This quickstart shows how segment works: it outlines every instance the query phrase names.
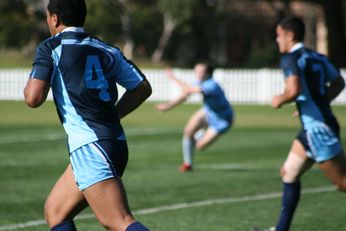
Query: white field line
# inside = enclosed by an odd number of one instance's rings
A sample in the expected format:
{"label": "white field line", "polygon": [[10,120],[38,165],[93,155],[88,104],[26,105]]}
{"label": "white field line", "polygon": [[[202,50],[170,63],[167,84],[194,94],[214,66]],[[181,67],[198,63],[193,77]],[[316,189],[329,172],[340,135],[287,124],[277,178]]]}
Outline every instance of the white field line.
{"label": "white field line", "polygon": [[[6,144],[27,143],[34,142],[49,141],[62,140],[66,139],[66,135],[63,133],[53,133],[49,134],[49,133],[42,136],[37,136],[30,134],[21,134],[14,136],[10,136],[6,137],[6,135],[0,135],[2,136],[0,139],[0,144]],[[146,129],[148,128],[138,129],[131,128],[129,129],[125,129],[125,132],[126,136],[152,135],[173,134],[177,134],[182,133],[182,129],[174,129],[176,128],[168,129],[156,128]]]}
{"label": "white field line", "polygon": [[[226,204],[246,202],[267,200],[279,198],[282,196],[281,192],[272,192],[274,193],[260,194],[249,196],[236,197],[224,198],[219,198],[201,201],[192,202],[188,203],[180,203],[151,208],[137,210],[132,213],[138,215],[145,215],[158,213],[168,211],[172,211],[182,209],[192,208],[205,206],[209,206],[219,204]],[[14,230],[19,229],[31,227],[45,224],[45,220],[34,220],[23,223],[20,223],[0,226],[0,231]],[[331,186],[321,187],[306,189],[302,191],[302,194],[310,194],[328,192],[335,191],[335,188]],[[78,220],[82,220],[87,219],[94,218],[94,214],[83,214],[75,218]]]}

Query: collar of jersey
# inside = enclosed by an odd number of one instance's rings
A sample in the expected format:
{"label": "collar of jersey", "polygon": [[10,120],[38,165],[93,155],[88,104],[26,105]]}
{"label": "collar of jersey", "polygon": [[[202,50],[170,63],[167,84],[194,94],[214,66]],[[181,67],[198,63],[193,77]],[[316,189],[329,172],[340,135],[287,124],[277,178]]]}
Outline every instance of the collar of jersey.
{"label": "collar of jersey", "polygon": [[64,32],[71,32],[84,33],[84,29],[81,27],[66,27],[64,30],[58,33],[53,37],[55,37],[59,35]]}
{"label": "collar of jersey", "polygon": [[303,47],[304,47],[303,43],[299,42],[300,43],[297,43],[290,49],[289,53],[291,53]]}
{"label": "collar of jersey", "polygon": [[61,32],[72,32],[83,33],[84,31],[85,30],[81,27],[67,27]]}

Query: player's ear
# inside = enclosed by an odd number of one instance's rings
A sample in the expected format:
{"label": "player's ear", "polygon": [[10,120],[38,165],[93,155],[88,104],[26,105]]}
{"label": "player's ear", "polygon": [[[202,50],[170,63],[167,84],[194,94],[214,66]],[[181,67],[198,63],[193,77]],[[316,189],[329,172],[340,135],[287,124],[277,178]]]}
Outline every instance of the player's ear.
{"label": "player's ear", "polygon": [[287,40],[290,41],[295,41],[295,36],[293,32],[291,31],[287,31],[286,34]]}
{"label": "player's ear", "polygon": [[60,18],[59,18],[57,14],[52,14],[52,18],[54,25],[55,28],[58,28],[61,24]]}

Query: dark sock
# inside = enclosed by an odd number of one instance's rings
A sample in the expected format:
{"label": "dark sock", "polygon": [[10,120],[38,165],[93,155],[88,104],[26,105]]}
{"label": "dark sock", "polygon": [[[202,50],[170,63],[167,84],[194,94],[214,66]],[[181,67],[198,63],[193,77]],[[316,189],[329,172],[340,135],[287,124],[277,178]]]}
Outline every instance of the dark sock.
{"label": "dark sock", "polygon": [[283,183],[283,187],[282,204],[280,217],[278,223],[276,227],[276,231],[288,231],[290,227],[292,219],[293,218],[296,207],[299,201],[301,188],[300,182],[295,182],[297,183]]}
{"label": "dark sock", "polygon": [[126,229],[125,231],[150,231],[150,230],[140,223],[139,222],[135,222],[131,224],[130,224]]}
{"label": "dark sock", "polygon": [[71,220],[67,220],[69,221],[64,221],[64,222],[57,225],[52,228],[51,231],[77,231],[76,227],[73,221]]}

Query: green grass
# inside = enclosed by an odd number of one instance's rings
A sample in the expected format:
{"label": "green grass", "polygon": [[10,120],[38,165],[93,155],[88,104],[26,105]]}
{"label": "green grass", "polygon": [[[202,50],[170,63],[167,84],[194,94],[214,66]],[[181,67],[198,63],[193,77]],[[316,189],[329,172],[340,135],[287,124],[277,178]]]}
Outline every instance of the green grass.
{"label": "green grass", "polygon": [[[157,113],[152,110],[153,104],[145,104],[133,114],[124,119],[123,123],[128,136],[130,156],[129,163],[123,178],[127,191],[132,211],[163,206],[224,198],[241,198],[281,191],[280,177],[278,173],[280,165],[285,159],[288,149],[300,126],[298,119],[290,117],[294,109],[291,105],[275,111],[268,106],[235,106],[236,116],[234,127],[206,151],[196,153],[196,168],[194,172],[182,174],[177,171],[181,161],[181,135],[183,127],[189,117],[199,106],[193,105],[183,105],[167,113]],[[13,101],[0,101],[0,228],[7,225],[43,219],[43,203],[51,188],[68,163],[68,155],[66,151],[64,131],[58,121],[53,102],[48,102],[40,108],[33,110],[26,107],[23,102]],[[275,224],[280,207],[280,197],[272,199],[225,203],[172,210],[135,216],[153,230],[172,231],[198,231],[202,230],[225,231],[247,231],[254,226],[269,226]],[[292,231],[327,230],[341,230],[344,225],[344,215],[346,210],[340,201],[344,201],[346,195],[336,191],[303,195],[293,223]],[[315,188],[331,185],[315,166],[303,178],[303,188]],[[103,230],[95,218],[76,220],[79,230],[88,231]],[[336,106],[334,110],[342,126],[342,137],[346,137],[346,106]],[[16,230],[38,231],[47,229],[45,224]],[[90,210],[86,210],[83,214],[90,214]],[[346,142],[343,138],[343,146]]]}
{"label": "green grass", "polygon": [[0,53],[0,68],[30,68],[32,64],[34,52],[29,54],[24,54],[21,52],[17,50],[1,50]]}

